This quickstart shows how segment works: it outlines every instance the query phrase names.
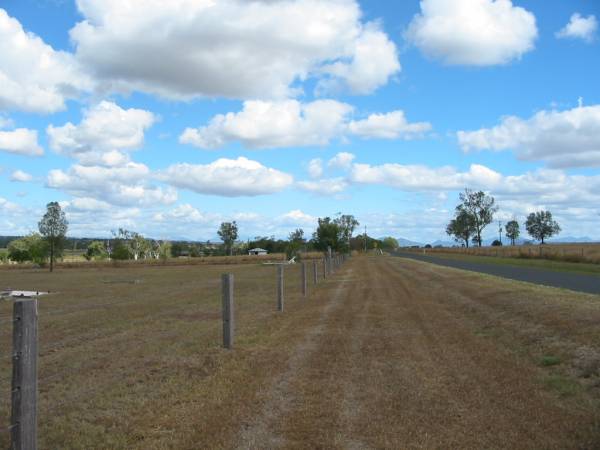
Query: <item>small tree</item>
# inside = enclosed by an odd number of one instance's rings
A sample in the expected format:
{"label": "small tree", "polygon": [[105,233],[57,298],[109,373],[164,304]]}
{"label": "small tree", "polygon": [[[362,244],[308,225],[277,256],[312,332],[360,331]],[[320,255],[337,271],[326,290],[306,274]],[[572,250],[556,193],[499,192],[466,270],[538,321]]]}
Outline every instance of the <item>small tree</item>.
{"label": "small tree", "polygon": [[515,246],[515,242],[517,238],[518,239],[520,235],[520,231],[519,224],[516,220],[512,220],[508,222],[507,223],[505,227],[506,235],[507,239],[508,237],[511,241],[511,245]]}
{"label": "small tree", "polygon": [[8,256],[10,260],[17,262],[22,262],[31,261],[38,264],[44,264],[48,254],[48,247],[47,243],[39,233],[32,233],[31,234],[22,238],[11,241],[8,245]]}
{"label": "small tree", "polygon": [[556,234],[560,233],[561,229],[558,223],[552,219],[552,215],[550,211],[539,211],[528,215],[525,226],[527,231],[530,236],[544,244],[544,240]]}
{"label": "small tree", "polygon": [[233,222],[225,222],[221,223],[218,233],[226,248],[226,253],[232,256],[233,245],[238,236],[238,228],[237,224],[234,220]]}
{"label": "small tree", "polygon": [[304,235],[304,231],[301,229],[297,229],[290,233],[288,240],[289,242],[287,246],[287,257],[291,257],[295,255],[306,241],[305,242]]}
{"label": "small tree", "polygon": [[474,227],[474,235],[473,239],[481,248],[482,244],[482,230],[493,221],[493,214],[498,210],[498,206],[494,204],[496,199],[480,190],[476,192],[465,188],[465,192],[460,194],[461,203],[456,208],[458,213],[464,212],[470,216]]}
{"label": "small tree", "polygon": [[63,244],[68,227],[68,223],[64,214],[58,202],[51,202],[47,204],[47,210],[40,222],[39,221],[38,227],[41,234],[48,243],[50,251],[50,272],[52,272],[56,251],[60,252]]}
{"label": "small tree", "polygon": [[103,242],[99,241],[93,241],[88,245],[87,250],[84,256],[87,260],[103,260],[108,258],[108,253],[105,246]]}
{"label": "small tree", "polygon": [[458,210],[455,219],[451,220],[446,229],[447,234],[454,237],[456,241],[464,243],[465,247],[469,248],[469,242],[475,232],[475,227],[473,218],[469,213],[463,210]]}

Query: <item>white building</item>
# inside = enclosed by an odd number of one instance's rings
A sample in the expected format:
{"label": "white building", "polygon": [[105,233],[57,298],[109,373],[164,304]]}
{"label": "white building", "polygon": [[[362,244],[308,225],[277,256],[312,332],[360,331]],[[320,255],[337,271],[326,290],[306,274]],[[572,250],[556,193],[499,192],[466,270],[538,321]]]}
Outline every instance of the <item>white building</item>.
{"label": "white building", "polygon": [[258,248],[253,248],[255,249],[250,249],[248,252],[249,255],[267,255],[268,253],[268,251],[264,249]]}

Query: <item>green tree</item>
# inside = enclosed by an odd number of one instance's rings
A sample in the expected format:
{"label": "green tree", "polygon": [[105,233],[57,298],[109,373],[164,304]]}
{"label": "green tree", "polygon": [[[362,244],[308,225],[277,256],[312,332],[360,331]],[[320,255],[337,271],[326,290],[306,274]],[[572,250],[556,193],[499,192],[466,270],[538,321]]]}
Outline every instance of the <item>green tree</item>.
{"label": "green tree", "polygon": [[383,249],[388,250],[396,250],[399,246],[397,239],[396,239],[392,237],[385,237],[382,241],[381,245]]}
{"label": "green tree", "polygon": [[512,220],[508,222],[507,223],[505,227],[506,235],[507,239],[508,237],[511,241],[511,245],[515,246],[515,241],[519,238],[520,234],[520,229],[519,224],[516,220]]}
{"label": "green tree", "polygon": [[172,246],[170,242],[168,241],[162,241],[157,243],[157,248],[158,256],[161,260],[166,261],[171,255],[171,250]]}
{"label": "green tree", "polygon": [[238,228],[237,224],[234,220],[233,222],[225,222],[221,223],[220,228],[217,233],[223,242],[225,246],[227,255],[232,255],[233,245],[238,236]]}
{"label": "green tree", "polygon": [[476,231],[473,217],[466,210],[457,210],[455,219],[451,220],[446,229],[446,233],[451,236],[454,236],[455,241],[464,243],[465,247],[469,248],[469,242]]}
{"label": "green tree", "polygon": [[313,235],[314,246],[319,250],[326,251],[330,246],[333,251],[339,251],[342,238],[342,231],[339,226],[335,221],[332,221],[330,217],[318,218],[318,226]]}
{"label": "green tree", "polygon": [[47,210],[38,225],[39,231],[48,244],[50,251],[50,272],[52,272],[56,253],[61,253],[62,249],[62,245],[64,241],[68,227],[68,223],[64,214],[58,202],[51,202],[47,204]]}
{"label": "green tree", "polygon": [[550,211],[539,211],[528,215],[525,226],[529,235],[543,244],[545,239],[551,237],[556,234],[560,233],[561,229],[558,223],[554,221]]}
{"label": "green tree", "polygon": [[108,252],[103,242],[99,241],[93,241],[88,245],[87,250],[84,256],[87,260],[103,260],[108,258]]}
{"label": "green tree", "polygon": [[286,251],[287,257],[291,257],[297,254],[301,247],[305,244],[306,240],[304,238],[304,231],[301,229],[297,229],[290,233],[288,239],[288,243]]}
{"label": "green tree", "polygon": [[354,231],[360,224],[353,215],[342,215],[333,221],[340,228],[341,238],[349,250],[350,246],[350,241],[352,237]]}
{"label": "green tree", "polygon": [[481,248],[482,244],[482,239],[481,237],[483,229],[493,221],[493,215],[499,208],[495,203],[495,199],[482,191],[474,191],[470,189],[465,189],[465,192],[460,194],[460,199],[461,203],[456,207],[457,213],[463,212],[471,217],[474,229],[474,235],[473,239]]}
{"label": "green tree", "polygon": [[9,257],[12,261],[21,262],[31,261],[38,264],[45,264],[48,253],[48,248],[47,241],[45,241],[39,233],[33,233],[22,238],[11,241],[8,245],[8,253]]}

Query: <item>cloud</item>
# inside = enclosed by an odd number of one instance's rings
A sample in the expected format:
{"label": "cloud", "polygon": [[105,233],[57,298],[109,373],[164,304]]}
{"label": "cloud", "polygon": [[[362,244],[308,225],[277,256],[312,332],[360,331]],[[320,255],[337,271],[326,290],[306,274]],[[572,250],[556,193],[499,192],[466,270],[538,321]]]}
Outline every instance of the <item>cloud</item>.
{"label": "cloud", "polygon": [[5,10],[0,8],[0,76],[0,110],[17,110],[38,113],[51,113],[65,108],[65,100],[77,97],[81,91],[92,89],[92,85],[89,78],[85,76],[71,54],[55,50],[44,42],[38,36],[24,31],[18,20],[9,16]]}
{"label": "cloud", "polygon": [[421,137],[433,128],[429,122],[408,123],[403,111],[398,110],[383,114],[372,114],[366,119],[358,121],[351,121],[348,126],[350,133],[365,138],[394,139],[403,139],[408,140]]}
{"label": "cloud", "polygon": [[339,152],[332,158],[328,162],[328,166],[332,168],[342,169],[346,170],[350,168],[353,160],[355,159],[355,155],[351,153],[347,152]]}
{"label": "cloud", "polygon": [[293,1],[247,0],[172,0],[167,2],[156,0],[107,1],[103,0],[77,0],[77,6],[84,19],[69,32],[76,47],[77,59],[92,70],[97,77],[113,89],[138,90],[174,99],[188,99],[201,96],[247,99],[258,98],[284,98],[301,92],[300,84],[309,79],[332,79],[358,94],[368,93],[387,82],[400,68],[395,46],[376,23],[362,23],[359,4],[353,0],[299,0]]}
{"label": "cloud", "polygon": [[534,49],[534,42],[538,35],[535,16],[524,8],[514,6],[510,0],[421,0],[421,13],[414,16],[405,34],[407,39],[429,57],[440,60],[446,64],[457,65],[489,66],[507,63]]}
{"label": "cloud", "polygon": [[585,18],[578,13],[574,13],[571,17],[569,23],[555,34],[556,38],[562,39],[566,38],[581,39],[589,43],[593,41],[595,37],[595,34],[598,28],[598,23],[596,18],[593,14]]}
{"label": "cloud", "polygon": [[364,184],[379,184],[410,191],[432,191],[459,190],[465,187],[483,187],[487,188],[498,185],[502,178],[501,174],[482,165],[472,164],[468,172],[460,172],[449,166],[437,168],[432,168],[422,165],[405,165],[390,163],[377,166],[355,163],[352,168],[350,179],[353,183]]}
{"label": "cloud", "polygon": [[205,149],[213,149],[220,148],[233,141],[240,141],[246,148],[267,148],[301,146],[324,146],[341,133],[347,116],[353,109],[350,105],[332,100],[319,100],[304,104],[294,100],[276,102],[262,101],[246,101],[241,112],[216,115],[207,126],[196,129],[187,128],[180,138],[180,142],[193,145]]}
{"label": "cloud", "polygon": [[575,167],[596,166],[600,165],[600,105],[584,107],[579,107],[563,111],[540,111],[530,118],[525,120],[515,116],[509,116],[502,119],[499,125],[474,131],[459,131],[457,135],[460,146],[464,151],[479,150],[491,150],[498,151],[512,149],[521,160],[544,161],[550,166],[562,168]]}
{"label": "cloud", "polygon": [[69,122],[61,127],[48,126],[47,131],[51,148],[57,153],[77,159],[81,164],[88,165],[121,166],[130,161],[128,155],[124,152],[137,149],[143,145],[145,131],[155,122],[156,118],[151,112],[139,109],[122,109],[113,102],[104,101],[84,111],[82,120],[78,126]]}
{"label": "cloud", "polygon": [[38,135],[37,131],[23,128],[19,128],[11,131],[0,131],[0,151],[5,151],[11,153],[28,156],[40,156],[45,153],[38,143]]}
{"label": "cloud", "polygon": [[112,205],[125,206],[151,206],[174,203],[177,199],[177,192],[173,189],[165,189],[148,184],[151,177],[150,169],[143,164],[130,162],[118,167],[86,166],[77,164],[72,166],[68,171],[58,170],[51,170],[48,175],[47,182],[48,187],[64,191],[76,197],[95,199]]}
{"label": "cloud", "polygon": [[297,182],[297,187],[303,190],[316,194],[323,195],[336,195],[341,193],[346,190],[349,184],[346,179],[340,177],[334,178],[306,181],[301,181]]}
{"label": "cloud", "polygon": [[282,225],[296,226],[307,225],[313,225],[317,222],[317,218],[300,210],[293,210],[281,215],[278,219]]}
{"label": "cloud", "polygon": [[408,123],[403,112],[399,111],[383,114],[373,114],[364,120],[351,121],[350,116],[354,109],[351,105],[333,100],[319,100],[307,103],[302,103],[296,100],[274,101],[254,101],[244,102],[242,111],[235,113],[220,114],[213,117],[207,125],[199,128],[187,128],[180,137],[180,143],[190,144],[203,149],[219,149],[232,142],[241,142],[246,148],[253,149],[278,148],[305,146],[326,146],[334,139],[343,137],[347,134],[357,135],[363,138],[410,139],[421,137],[432,128],[428,122]]}
{"label": "cloud", "polygon": [[187,189],[199,193],[230,197],[264,195],[279,192],[292,184],[294,178],[286,173],[266,167],[258,162],[242,157],[233,160],[222,158],[205,165],[196,165],[184,163],[172,165],[159,174],[159,179],[177,187]]}
{"label": "cloud", "polygon": [[21,170],[16,170],[11,174],[10,179],[11,181],[18,182],[28,182],[32,180],[32,175],[28,173]]}
{"label": "cloud", "polygon": [[321,159],[319,158],[315,158],[310,161],[308,165],[308,172],[310,177],[313,178],[319,178],[322,176],[323,172],[323,163]]}

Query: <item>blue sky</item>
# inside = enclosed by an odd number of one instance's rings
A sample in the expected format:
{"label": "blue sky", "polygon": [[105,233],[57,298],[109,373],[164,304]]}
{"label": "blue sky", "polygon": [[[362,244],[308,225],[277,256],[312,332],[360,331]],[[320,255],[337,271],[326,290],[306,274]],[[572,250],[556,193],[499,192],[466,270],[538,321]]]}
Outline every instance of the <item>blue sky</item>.
{"label": "blue sky", "polygon": [[[599,238],[600,173],[600,34],[598,30],[599,4],[594,1],[423,0],[402,2],[334,0],[329,1],[153,0],[8,0],[0,3],[0,234],[21,234],[34,230],[47,202],[60,201],[68,215],[71,236],[107,236],[113,228],[125,227],[156,238],[214,239],[220,221],[238,220],[242,238],[264,235],[284,236],[298,226],[311,233],[317,218],[342,212],[352,214],[376,236],[390,235],[425,242],[443,239],[459,193],[465,187],[486,190],[499,204],[498,220],[523,220],[528,212],[549,208],[562,225],[563,235]],[[486,235],[494,236],[497,227],[491,225]]]}

